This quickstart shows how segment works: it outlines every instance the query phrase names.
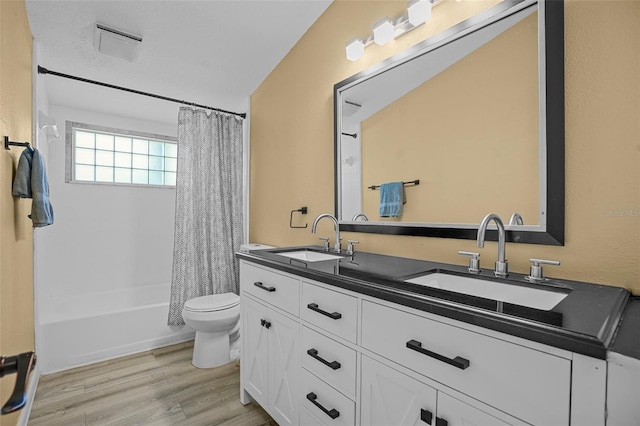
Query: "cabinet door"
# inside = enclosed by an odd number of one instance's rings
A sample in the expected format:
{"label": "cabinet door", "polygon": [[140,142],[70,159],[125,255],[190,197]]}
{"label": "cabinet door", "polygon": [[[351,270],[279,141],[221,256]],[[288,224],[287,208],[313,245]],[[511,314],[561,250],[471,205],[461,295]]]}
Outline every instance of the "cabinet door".
{"label": "cabinet door", "polygon": [[305,426],[324,426],[324,424],[318,419],[309,412],[306,408],[302,408],[300,411],[300,425]]}
{"label": "cabinet door", "polygon": [[269,402],[268,406],[272,415],[279,425],[298,425],[298,402],[299,396],[297,392],[300,369],[299,342],[300,338],[299,323],[271,310],[268,317],[271,325],[268,330],[269,338]]}
{"label": "cabinet door", "polygon": [[437,391],[426,385],[389,367],[367,357],[363,355],[362,363],[361,426],[378,425],[382,426],[395,425],[401,426],[408,425],[435,425],[436,415],[436,403]]}
{"label": "cabinet door", "polygon": [[498,426],[509,425],[509,424],[490,415],[480,410],[439,391],[438,396],[438,417],[436,425],[457,426],[483,426],[487,425]]}
{"label": "cabinet door", "polygon": [[242,368],[244,387],[258,403],[266,407],[267,403],[268,365],[267,361],[268,353],[268,329],[264,327],[262,321],[266,320],[268,316],[267,308],[261,304],[246,297],[243,300],[243,320],[242,329],[243,343],[242,352]]}

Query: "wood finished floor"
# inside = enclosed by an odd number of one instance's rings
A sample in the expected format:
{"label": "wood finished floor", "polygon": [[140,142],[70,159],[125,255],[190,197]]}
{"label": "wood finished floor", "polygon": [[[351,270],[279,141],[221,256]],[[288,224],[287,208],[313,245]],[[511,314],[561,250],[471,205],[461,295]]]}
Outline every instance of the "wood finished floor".
{"label": "wood finished floor", "polygon": [[212,369],[197,369],[191,365],[193,341],[41,377],[39,381],[28,426],[131,425],[181,425],[188,426],[209,425],[242,426],[277,425],[263,409],[254,402],[244,407],[239,400],[239,365],[235,362]]}

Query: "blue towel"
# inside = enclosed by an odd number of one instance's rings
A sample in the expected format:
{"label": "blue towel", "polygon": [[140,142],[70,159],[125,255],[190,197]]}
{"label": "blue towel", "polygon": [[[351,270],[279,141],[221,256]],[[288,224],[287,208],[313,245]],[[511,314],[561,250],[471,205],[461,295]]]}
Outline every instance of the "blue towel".
{"label": "blue towel", "polygon": [[30,216],[33,223],[33,227],[41,227],[53,224],[54,218],[53,210],[49,198],[49,186],[43,157],[40,154],[36,149],[27,148],[22,153],[20,157],[14,180],[12,195],[22,198],[33,198]]}
{"label": "blue towel", "polygon": [[380,184],[380,201],[379,212],[381,217],[399,217],[402,215],[403,205],[406,201],[404,186],[403,182],[391,182],[391,183]]}
{"label": "blue towel", "polygon": [[13,184],[13,189],[12,194],[21,198],[32,198],[31,181],[32,157],[32,151],[27,147],[22,153],[20,157]]}

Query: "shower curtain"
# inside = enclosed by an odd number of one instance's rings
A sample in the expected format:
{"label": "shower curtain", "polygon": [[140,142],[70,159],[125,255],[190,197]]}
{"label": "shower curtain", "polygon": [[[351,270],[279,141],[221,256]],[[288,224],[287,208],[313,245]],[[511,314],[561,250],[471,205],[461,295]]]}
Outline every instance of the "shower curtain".
{"label": "shower curtain", "polygon": [[177,174],[173,265],[168,325],[183,325],[182,310],[186,300],[200,296],[230,292],[239,293],[239,276],[238,263],[234,255],[242,243],[243,199],[242,175],[243,155],[243,120],[237,116],[213,111],[209,116],[205,110],[181,107],[178,116],[178,169]]}

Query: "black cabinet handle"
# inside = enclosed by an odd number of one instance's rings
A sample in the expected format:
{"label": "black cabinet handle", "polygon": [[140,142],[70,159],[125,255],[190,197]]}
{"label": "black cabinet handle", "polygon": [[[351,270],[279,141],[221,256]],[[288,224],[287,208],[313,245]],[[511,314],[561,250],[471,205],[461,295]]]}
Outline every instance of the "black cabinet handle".
{"label": "black cabinet handle", "polygon": [[433,358],[451,365],[463,370],[469,367],[470,361],[466,359],[460,357],[456,357],[452,359],[428,350],[423,348],[421,343],[415,340],[411,340],[406,343],[406,347],[413,350]]}
{"label": "black cabinet handle", "polygon": [[334,370],[340,369],[341,365],[338,361],[334,361],[330,362],[324,359],[318,355],[318,351],[314,348],[310,348],[312,349],[307,350],[307,354]]}
{"label": "black cabinet handle", "polygon": [[436,425],[434,426],[447,426],[448,424],[448,422],[444,419],[437,417],[436,418]]}
{"label": "black cabinet handle", "polygon": [[421,409],[420,415],[420,419],[430,425],[432,424],[433,415],[430,411],[423,409]]}
{"label": "black cabinet handle", "polygon": [[330,313],[319,308],[317,303],[311,303],[307,305],[308,308],[312,310],[328,317],[335,320],[339,319],[343,316],[340,313],[336,312]]}
{"label": "black cabinet handle", "polygon": [[268,329],[271,327],[271,323],[263,319],[260,320],[262,326]]}
{"label": "black cabinet handle", "polygon": [[275,292],[277,288],[273,287],[268,287],[264,286],[262,282],[254,282],[254,285],[259,288],[268,292]]}
{"label": "black cabinet handle", "polygon": [[317,401],[317,395],[312,392],[308,394],[307,393],[306,397],[308,400],[312,402],[315,406],[319,408],[327,415],[332,419],[336,419],[341,414],[335,409],[328,410],[319,403]]}

